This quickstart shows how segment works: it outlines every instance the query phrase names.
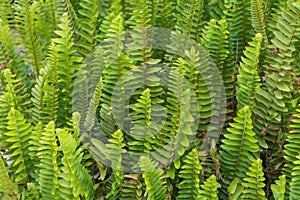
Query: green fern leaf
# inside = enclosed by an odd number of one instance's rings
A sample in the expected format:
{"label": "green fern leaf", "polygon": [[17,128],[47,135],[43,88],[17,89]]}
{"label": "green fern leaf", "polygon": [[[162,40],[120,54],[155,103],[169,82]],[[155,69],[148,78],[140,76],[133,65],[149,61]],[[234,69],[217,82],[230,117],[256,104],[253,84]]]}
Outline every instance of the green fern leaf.
{"label": "green fern leaf", "polygon": [[240,65],[239,72],[237,76],[238,85],[237,89],[236,96],[238,103],[238,104],[237,108],[240,109],[245,106],[250,106],[251,109],[253,107],[256,88],[257,88],[261,85],[259,83],[260,81],[258,73],[259,70],[258,67],[260,55],[262,36],[261,34],[257,34],[255,38],[253,38],[253,42],[249,42],[249,47],[246,47],[246,49],[244,52],[244,57],[242,57],[242,61]]}
{"label": "green fern leaf", "polygon": [[256,33],[261,33],[263,37],[263,41],[265,42],[265,45],[267,45],[268,41],[267,35],[266,34],[264,16],[262,4],[261,0],[251,0],[251,19],[252,25]]}
{"label": "green fern leaf", "polygon": [[0,175],[1,173],[0,180],[0,198],[3,199],[8,200],[12,200],[16,199],[17,195],[17,192],[15,187],[8,174],[8,172],[5,166],[4,160],[3,159],[1,154],[0,156]]}
{"label": "green fern leaf", "polygon": [[151,161],[150,158],[142,156],[140,159],[140,167],[143,173],[142,176],[146,186],[146,190],[144,194],[144,197],[148,200],[162,200],[166,199],[166,193],[167,191],[166,184],[163,178],[163,171],[160,169],[156,169],[158,165],[157,163]]}
{"label": "green fern leaf", "polygon": [[201,185],[202,190],[201,191],[201,199],[205,199],[216,200],[218,199],[218,188],[222,187],[221,186],[217,181],[215,175],[211,175],[204,183],[205,184]]}
{"label": "green fern leaf", "polygon": [[30,134],[32,130],[31,124],[26,122],[26,120],[17,109],[11,108],[7,118],[8,119],[8,123],[6,128],[8,132],[5,133],[7,146],[8,150],[8,155],[10,155],[10,160],[14,162],[10,167],[12,172],[14,172],[15,176],[15,183],[25,183],[29,181],[30,177],[29,178],[30,164],[30,160],[28,152],[29,151],[28,147],[30,146],[29,139],[30,141]]}
{"label": "green fern leaf", "polygon": [[83,157],[83,151],[82,147],[78,147],[78,141],[66,130],[59,129],[56,131],[59,139],[60,144],[60,148],[61,148],[64,155],[61,160],[62,165],[58,183],[59,187],[57,192],[60,198],[73,199],[78,199],[82,198],[87,199],[94,199],[94,194],[93,183],[87,169],[81,164]]}
{"label": "green fern leaf", "polygon": [[24,58],[26,63],[32,68],[27,70],[34,70],[35,76],[38,77],[39,71],[42,67],[42,61],[45,56],[43,49],[43,45],[40,41],[40,37],[36,33],[35,26],[37,6],[38,6],[38,2],[36,1],[31,4],[29,0],[15,0],[14,3],[16,11],[16,28],[20,31],[21,35],[22,43],[26,49]]}
{"label": "green fern leaf", "polygon": [[274,199],[277,200],[284,200],[285,193],[286,189],[286,177],[285,175],[281,175],[279,178],[279,180],[275,180],[275,183],[277,184],[272,184],[271,187],[273,194]]}
{"label": "green fern leaf", "polygon": [[[72,107],[72,93],[74,86],[74,80],[77,74],[76,72],[80,68],[79,64],[82,60],[82,58],[75,55],[76,51],[73,47],[74,43],[71,41],[72,35],[70,24],[67,13],[64,13],[61,19],[61,23],[57,26],[61,29],[56,31],[55,32],[59,38],[51,39],[57,47],[58,66],[62,66],[58,70],[58,86],[61,90],[61,95],[59,96],[63,99],[60,99],[61,105],[59,106],[63,108],[64,115],[71,117]],[[65,119],[59,119],[60,122],[64,123]]]}
{"label": "green fern leaf", "polygon": [[230,128],[227,128],[228,134],[226,131],[224,135],[226,137],[222,141],[223,144],[221,146],[222,150],[219,153],[221,165],[221,170],[224,176],[231,181],[236,177],[241,178],[241,179],[245,177],[247,171],[254,159],[252,153],[258,152],[259,148],[257,144],[257,140],[255,137],[255,132],[251,129],[253,129],[251,116],[252,114],[248,106],[246,106],[238,111],[237,117],[234,118],[235,123],[230,123]]}
{"label": "green fern leaf", "polygon": [[291,174],[292,178],[290,185],[290,197],[289,195],[290,200],[295,200],[299,198],[300,194],[299,189],[300,183],[299,179],[300,175],[300,155],[298,154],[299,155],[295,158],[297,159],[293,164],[295,165],[293,169]]}
{"label": "green fern leaf", "polygon": [[178,176],[183,180],[177,185],[179,189],[177,198],[175,199],[201,199],[200,196],[200,173],[202,169],[202,167],[199,161],[198,155],[198,151],[196,149],[192,149],[192,150],[186,157],[183,161],[183,165],[182,165]]}
{"label": "green fern leaf", "polygon": [[251,165],[248,172],[246,172],[247,176],[248,177],[243,178],[244,183],[243,181],[242,185],[246,188],[245,189],[242,194],[241,198],[244,199],[251,199],[255,200],[259,199],[266,200],[264,189],[265,186],[264,181],[265,181],[264,174],[262,170],[262,160],[260,159],[256,159]]}
{"label": "green fern leaf", "polygon": [[57,195],[57,191],[59,186],[58,183],[58,178],[60,174],[58,157],[59,157],[57,141],[56,136],[55,124],[54,121],[50,121],[45,128],[39,140],[40,145],[38,153],[38,156],[40,160],[39,173],[39,180],[40,192],[43,198],[48,199],[55,199],[55,195]]}

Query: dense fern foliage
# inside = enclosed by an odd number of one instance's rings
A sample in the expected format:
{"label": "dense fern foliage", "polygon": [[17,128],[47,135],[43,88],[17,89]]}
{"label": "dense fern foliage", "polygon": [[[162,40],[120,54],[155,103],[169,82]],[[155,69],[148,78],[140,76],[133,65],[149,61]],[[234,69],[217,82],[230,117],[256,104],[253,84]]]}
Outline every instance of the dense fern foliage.
{"label": "dense fern foliage", "polygon": [[182,200],[247,199],[300,200],[300,60],[300,0],[73,0],[0,0],[0,199],[51,200],[94,200],[134,200]]}

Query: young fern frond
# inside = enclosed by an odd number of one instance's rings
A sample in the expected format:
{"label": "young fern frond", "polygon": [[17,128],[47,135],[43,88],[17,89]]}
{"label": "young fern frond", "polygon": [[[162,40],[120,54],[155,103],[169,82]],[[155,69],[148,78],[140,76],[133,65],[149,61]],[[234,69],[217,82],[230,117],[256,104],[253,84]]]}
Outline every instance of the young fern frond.
{"label": "young fern frond", "polygon": [[39,171],[39,178],[38,180],[40,188],[40,193],[44,199],[54,199],[57,195],[57,191],[59,187],[58,182],[58,177],[60,176],[59,163],[58,156],[59,158],[59,147],[58,149],[56,130],[54,121],[50,121],[46,126],[39,140],[38,156],[40,160]]}
{"label": "young fern frond", "polygon": [[178,185],[179,190],[176,199],[201,199],[200,196],[200,175],[202,168],[202,167],[199,160],[198,153],[197,149],[192,149],[192,150],[186,157],[183,161],[183,163],[180,170],[179,175],[178,175],[181,180],[179,184]]}
{"label": "young fern frond", "polygon": [[134,124],[130,131],[130,135],[133,139],[128,142],[129,149],[132,153],[132,155],[134,158],[136,153],[138,156],[140,152],[147,153],[151,151],[153,147],[152,146],[155,142],[155,127],[153,123],[152,125],[151,118],[151,97],[150,99],[151,94],[149,89],[147,87],[147,89],[143,91],[140,97],[137,101],[139,101],[134,105],[133,110],[131,114],[133,120],[133,124]]}
{"label": "young fern frond", "polygon": [[201,185],[201,198],[199,199],[206,199],[217,200],[218,198],[218,188],[222,187],[221,186],[217,181],[215,175],[211,175],[204,183],[205,184]]}
{"label": "young fern frond", "polygon": [[122,131],[119,128],[119,130],[112,134],[112,138],[108,140],[110,143],[106,145],[108,149],[107,156],[107,157],[111,162],[111,166],[113,170],[114,177],[114,181],[112,185],[111,191],[107,194],[106,198],[107,198],[115,200],[119,199],[120,196],[122,191],[123,178],[123,171],[122,162],[123,156],[121,155],[127,152],[124,148],[125,147],[124,138]]}
{"label": "young fern frond", "polygon": [[259,81],[260,83],[259,73],[259,69],[258,67],[261,48],[262,36],[259,32],[252,40],[249,44],[249,45],[244,52],[244,57],[241,58],[242,62],[240,63],[240,67],[238,70],[239,72],[237,76],[238,85],[237,89],[236,96],[238,103],[237,109],[241,109],[245,106],[249,106],[251,109],[254,105],[254,100],[256,89],[260,86]]}
{"label": "young fern frond", "polygon": [[16,188],[13,183],[8,174],[8,172],[5,165],[4,161],[2,157],[2,155],[0,155],[0,172],[1,176],[0,177],[0,195],[1,199],[9,200],[13,200],[17,199],[17,192]]}
{"label": "young fern frond", "polygon": [[58,80],[58,51],[56,45],[52,42],[49,48],[49,55],[46,60],[46,64],[44,68],[40,72],[40,76],[36,79],[36,83],[32,90],[32,98],[33,105],[32,114],[32,118],[35,123],[36,124],[40,123],[44,126],[52,120],[56,120],[57,116],[58,104],[58,90],[57,86]]}
{"label": "young fern frond", "polygon": [[[77,74],[77,70],[79,69],[82,58],[75,55],[76,51],[73,47],[74,43],[72,40],[72,34],[70,26],[70,21],[66,12],[61,18],[61,22],[58,26],[59,30],[55,31],[58,37],[51,40],[55,43],[57,50],[58,65],[62,67],[58,67],[58,87],[61,91],[60,100],[61,104],[60,107],[63,108],[64,116],[71,117],[72,107],[72,92],[74,88],[74,80]],[[60,123],[64,123],[65,119],[59,119]]]}
{"label": "young fern frond", "polygon": [[222,150],[219,153],[220,160],[221,164],[221,170],[226,179],[232,181],[235,177],[242,178],[246,177],[246,173],[248,170],[254,159],[254,156],[251,154],[258,152],[259,148],[257,144],[257,140],[255,137],[255,132],[251,129],[253,129],[251,116],[252,114],[250,108],[247,106],[238,111],[237,115],[234,119],[235,123],[230,123],[230,127],[226,129],[229,131],[224,134],[225,138],[222,141],[223,144],[221,146]]}
{"label": "young fern frond", "polygon": [[163,177],[163,173],[162,169],[157,169],[158,164],[155,162],[151,161],[149,157],[144,157],[143,155],[140,159],[140,163],[139,165],[143,173],[142,174],[143,179],[146,186],[144,197],[148,200],[161,200],[166,199],[167,187]]}
{"label": "young fern frond", "polygon": [[262,160],[260,159],[256,159],[258,160],[254,160],[254,161],[249,168],[250,169],[246,172],[247,176],[248,177],[243,178],[243,182],[242,185],[243,185],[245,189],[244,189],[242,194],[241,199],[255,200],[259,199],[264,200],[268,200],[266,199],[264,189],[265,185],[264,180],[265,182],[264,174],[262,170]]}
{"label": "young fern frond", "polygon": [[273,194],[274,200],[284,200],[286,188],[286,177],[285,175],[281,175],[279,178],[279,180],[275,180],[275,183],[277,184],[273,184],[272,183],[271,188]]}

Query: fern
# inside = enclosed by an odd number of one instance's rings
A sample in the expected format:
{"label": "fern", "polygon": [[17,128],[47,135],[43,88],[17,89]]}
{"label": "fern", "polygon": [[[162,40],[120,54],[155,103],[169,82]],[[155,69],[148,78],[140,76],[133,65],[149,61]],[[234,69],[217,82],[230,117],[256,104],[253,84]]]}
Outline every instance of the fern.
{"label": "fern", "polygon": [[228,24],[225,18],[218,21],[213,19],[204,27],[206,28],[203,32],[203,37],[204,41],[203,42],[204,48],[208,51],[220,74],[222,81],[219,82],[217,81],[214,83],[213,90],[220,90],[216,91],[217,95],[223,98],[223,94],[218,94],[224,91],[218,88],[222,88],[223,83],[224,85],[224,89],[226,93],[226,101],[232,98],[233,76],[233,67],[227,63],[230,52],[229,49],[229,37]]}
{"label": "fern", "polygon": [[130,133],[131,138],[132,136],[132,141],[128,141],[129,148],[134,156],[135,153],[143,152],[148,153],[152,150],[152,145],[154,144],[155,136],[155,132],[157,131],[154,126],[151,122],[151,102],[150,95],[151,97],[150,91],[151,90],[147,89],[142,92],[141,96],[138,100],[138,101],[134,106],[132,116],[134,125],[131,130]]}
{"label": "fern", "polygon": [[0,155],[0,174],[2,175],[0,178],[0,195],[1,199],[11,200],[16,199],[17,199],[17,192],[15,186],[14,186],[12,181],[11,181],[6,168],[5,165],[4,161],[2,157],[2,155]]}
{"label": "fern", "polygon": [[205,184],[201,185],[202,190],[201,191],[201,199],[206,199],[217,200],[218,198],[218,188],[222,187],[221,186],[217,181],[215,175],[211,175],[204,183]]}
{"label": "fern", "polygon": [[250,32],[251,28],[250,11],[251,7],[251,1],[249,0],[245,0],[241,1],[226,1],[225,6],[227,9],[225,13],[226,16],[228,20],[230,36],[229,37],[232,44],[231,45],[232,49],[231,50],[231,52],[235,55],[237,51],[236,60],[239,61],[239,59],[242,55],[244,49],[251,37],[251,36]]}
{"label": "fern", "polygon": [[158,142],[156,144],[154,148],[156,150],[151,153],[153,157],[168,168],[173,160],[175,160],[184,154],[185,148],[189,146],[191,137],[195,135],[195,130],[192,129],[193,121],[194,119],[191,113],[191,101],[192,95],[187,82],[184,79],[183,74],[183,67],[180,62],[178,67],[173,67],[170,73],[168,88],[169,90],[167,100],[167,120],[163,128],[157,135]]}
{"label": "fern", "polygon": [[300,161],[299,163],[300,157],[299,153],[297,157],[297,159],[298,160],[294,161],[294,165],[295,165],[293,169],[292,170],[292,174],[291,174],[293,178],[292,179],[290,185],[290,196],[289,196],[291,200],[295,200],[299,198],[300,194],[299,190],[298,189],[300,184],[299,181]]}
{"label": "fern", "polygon": [[143,155],[140,159],[140,167],[143,173],[142,176],[146,186],[146,193],[145,191],[144,196],[147,200],[166,199],[166,194],[167,190],[165,181],[163,179],[163,171],[161,170],[156,169],[158,165],[157,163],[151,161],[148,157],[143,157]]}
{"label": "fern", "polygon": [[202,17],[204,1],[200,0],[201,1],[194,0],[190,0],[186,1],[178,0],[176,9],[177,11],[175,15],[177,24],[176,22],[175,28],[177,33],[180,33],[187,37],[195,40],[198,42],[201,31],[202,21]]}
{"label": "fern", "polygon": [[196,149],[192,149],[192,150],[186,157],[183,161],[183,165],[182,165],[178,176],[183,180],[177,185],[179,189],[177,198],[175,199],[200,199],[200,176],[199,178],[202,168],[202,167],[199,161],[198,155],[198,151]]}
{"label": "fern", "polygon": [[[82,58],[75,55],[76,51],[72,48],[75,43],[71,41],[72,35],[70,26],[70,22],[67,14],[65,12],[61,18],[62,23],[58,25],[60,29],[54,32],[60,37],[52,39],[57,47],[57,53],[58,63],[61,67],[58,70],[58,86],[61,90],[61,95],[62,99],[60,99],[61,104],[60,105],[64,110],[64,115],[70,116],[72,109],[72,93],[74,86],[74,79],[77,74],[76,73],[79,68],[79,64],[82,60]],[[59,119],[59,120],[63,122],[63,119]]]}
{"label": "fern", "polygon": [[[38,77],[39,73],[39,71],[42,67],[42,60],[44,59],[45,55],[43,51],[42,50],[43,46],[40,42],[40,39],[36,32],[35,28],[36,12],[38,4],[39,3],[35,2],[31,4],[29,0],[15,0],[14,3],[16,11],[15,13],[16,15],[16,26],[19,31],[20,31],[22,40],[22,44],[25,46],[26,50],[25,49],[26,52],[24,57],[25,61],[28,65],[29,68],[28,71],[33,70],[36,77]],[[31,72],[27,72],[28,75]]]}
{"label": "fern", "polygon": [[78,12],[79,12],[79,16],[77,33],[80,37],[78,42],[77,44],[83,49],[80,51],[83,57],[90,54],[91,53],[93,54],[97,43],[98,37],[99,37],[96,30],[97,28],[98,13],[99,1],[95,1],[91,2],[90,1],[82,0],[79,4],[81,8]]}
{"label": "fern", "polygon": [[[298,21],[299,9],[293,6],[291,1],[287,1],[287,8],[279,15],[274,33],[275,37],[271,40],[271,44],[267,50],[269,53],[263,66],[265,74],[264,78],[265,82],[256,94],[256,109],[253,111],[259,120],[254,121],[255,132],[260,133],[260,137],[265,139],[269,147],[266,153],[268,154],[272,154],[272,158],[269,164],[269,168],[273,170],[282,168],[284,164],[282,146],[284,142],[285,136],[287,133],[287,121],[293,109],[291,103],[294,97],[293,94],[293,77],[292,72],[295,65],[295,56],[296,50],[294,44],[296,42],[295,33],[299,26]],[[286,75],[282,75],[284,70]]]}
{"label": "fern", "polygon": [[59,163],[58,159],[57,159],[59,155],[58,150],[57,139],[54,121],[51,121],[45,128],[39,141],[40,145],[39,147],[38,156],[40,160],[39,171],[39,179],[40,191],[43,198],[52,199],[54,199],[58,189],[58,178],[60,174],[59,167]]}
{"label": "fern", "polygon": [[83,157],[83,151],[82,147],[78,147],[78,142],[67,130],[58,129],[57,134],[63,154],[64,155],[61,160],[62,165],[58,183],[58,190],[57,192],[60,198],[80,199],[80,197],[86,199],[93,199],[94,195],[93,184],[91,178],[88,173],[88,170],[81,164]]}
{"label": "fern", "polygon": [[233,180],[235,177],[242,178],[246,177],[246,173],[252,162],[253,162],[254,158],[252,154],[258,152],[259,148],[257,144],[257,139],[255,139],[255,132],[251,129],[253,129],[251,116],[252,114],[249,107],[246,106],[238,111],[237,117],[234,118],[235,123],[230,123],[230,128],[227,129],[228,133],[224,132],[225,139],[223,139],[221,147],[222,149],[219,153],[221,165],[221,169],[225,177],[229,180]]}
{"label": "fern", "polygon": [[111,191],[107,194],[106,198],[114,199],[118,199],[119,198],[122,187],[123,180],[123,176],[122,171],[123,171],[122,162],[123,156],[121,155],[127,151],[124,149],[125,145],[123,142],[124,138],[123,134],[121,130],[119,130],[112,134],[112,138],[109,140],[110,144],[106,144],[109,150],[107,157],[111,162],[111,167],[113,168],[114,176],[115,179],[112,185]]}
{"label": "fern", "polygon": [[258,74],[259,70],[258,68],[260,53],[262,39],[262,35],[261,34],[257,34],[255,38],[253,38],[253,42],[249,42],[250,47],[246,47],[246,51],[244,51],[244,53],[245,57],[242,57],[242,61],[240,65],[239,72],[238,76],[237,77],[238,84],[236,96],[238,103],[238,109],[248,105],[248,106],[253,107],[255,98],[254,100],[256,90],[260,85],[259,83],[260,79]]}
{"label": "fern", "polygon": [[143,194],[142,187],[143,186],[141,182],[140,181],[140,175],[138,174],[125,174],[122,186],[122,190],[120,198],[122,200],[126,200],[130,199],[137,200],[141,200],[143,199],[142,194]]}
{"label": "fern", "polygon": [[10,155],[10,159],[14,163],[10,166],[10,170],[14,172],[15,176],[14,177],[15,182],[19,184],[24,183],[22,184],[29,182],[30,179],[29,174],[31,163],[30,159],[28,155],[28,148],[30,145],[29,141],[30,139],[30,133],[32,129],[31,124],[27,122],[25,118],[21,114],[17,109],[11,108],[8,114],[8,123],[6,128],[7,132],[5,133],[7,146],[8,150],[9,150],[7,154]]}
{"label": "fern", "polygon": [[262,160],[258,159],[251,164],[247,173],[246,171],[247,177],[243,178],[243,182],[244,181],[242,184],[245,188],[241,197],[243,199],[264,199],[266,200],[265,193],[263,189],[265,185],[264,183],[265,177],[264,179],[264,174],[262,170]]}
{"label": "fern", "polygon": [[262,4],[261,0],[251,0],[251,19],[252,25],[256,33],[261,33],[263,37],[263,40],[265,43],[266,46],[268,42],[267,34],[266,36],[265,20],[264,17]]}
{"label": "fern", "polygon": [[40,75],[37,79],[35,86],[32,89],[32,101],[34,106],[33,111],[33,117],[32,117],[36,124],[41,123],[45,125],[52,120],[56,120],[57,116],[58,104],[58,90],[57,86],[58,82],[58,62],[57,47],[53,42],[50,46],[50,52],[49,56],[46,61],[46,66],[40,71]]}
{"label": "fern", "polygon": [[[287,175],[286,176],[286,180],[290,182],[292,178],[292,171],[295,166],[294,162],[297,160],[298,152],[299,154],[299,149],[298,144],[300,143],[299,130],[299,108],[297,107],[296,111],[298,112],[291,116],[293,117],[291,123],[289,127],[290,129],[289,134],[286,139],[286,143],[284,146],[284,153],[285,153],[284,157],[286,161],[286,162],[283,169],[283,174]],[[285,193],[289,193],[289,187],[287,184],[287,192]]]}
{"label": "fern", "polygon": [[277,200],[284,200],[284,197],[286,189],[286,177],[285,175],[281,175],[278,180],[275,181],[276,184],[272,184],[271,187],[273,194],[274,199]]}

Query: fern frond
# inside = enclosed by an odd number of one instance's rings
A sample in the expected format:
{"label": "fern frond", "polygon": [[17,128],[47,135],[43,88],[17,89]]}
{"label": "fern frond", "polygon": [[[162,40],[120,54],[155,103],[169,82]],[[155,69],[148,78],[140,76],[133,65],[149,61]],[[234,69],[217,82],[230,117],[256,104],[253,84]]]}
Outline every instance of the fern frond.
{"label": "fern frond", "polygon": [[260,80],[258,73],[259,70],[258,67],[260,55],[262,36],[261,34],[257,34],[252,40],[252,42],[249,42],[249,47],[246,47],[246,49],[244,52],[244,57],[241,58],[242,62],[240,64],[239,72],[237,76],[238,85],[237,89],[236,96],[238,103],[238,104],[237,108],[240,109],[245,106],[249,106],[251,108],[253,107],[256,88],[257,88],[261,85],[259,84]]}
{"label": "fern frond", "polygon": [[39,75],[39,71],[42,67],[42,61],[45,56],[43,49],[43,45],[40,41],[40,37],[37,35],[35,25],[36,17],[37,19],[36,13],[38,2],[36,1],[31,4],[29,0],[15,0],[14,3],[16,11],[16,27],[20,32],[21,39],[22,43],[25,47],[25,54],[24,58],[26,63],[28,64],[29,70],[34,71],[35,76],[38,77]]}
{"label": "fern frond", "polygon": [[129,21],[129,27],[133,30],[129,32],[131,37],[127,42],[126,48],[127,46],[127,53],[132,60],[135,61],[135,66],[143,66],[150,62],[150,56],[151,58],[153,53],[148,43],[149,35],[149,28],[154,26],[155,17],[154,15],[156,7],[157,1],[155,0],[150,1],[146,0],[140,1],[135,1],[135,0],[131,2],[131,7],[133,8],[133,12]]}
{"label": "fern frond", "polygon": [[87,169],[81,164],[83,157],[83,151],[82,147],[78,147],[78,141],[66,130],[59,129],[56,131],[59,139],[60,145],[61,150],[62,148],[63,156],[61,160],[62,165],[58,183],[58,190],[57,192],[60,198],[81,199],[79,198],[90,199],[94,199],[94,194],[93,183]]}
{"label": "fern frond", "polygon": [[29,182],[30,176],[29,178],[29,173],[31,165],[29,155],[29,149],[30,144],[29,142],[30,138],[30,134],[32,130],[31,124],[27,122],[25,118],[21,114],[19,111],[14,108],[11,108],[8,114],[8,123],[6,128],[7,132],[5,133],[7,146],[8,151],[7,154],[10,155],[10,160],[14,163],[10,166],[10,170],[15,173],[14,178],[16,183],[20,184]]}
{"label": "fern frond", "polygon": [[[58,26],[60,30],[55,31],[58,37],[58,38],[51,39],[57,47],[58,66],[62,66],[58,70],[58,86],[61,90],[61,105],[59,106],[63,108],[64,115],[71,117],[72,107],[72,93],[74,86],[74,80],[77,74],[76,73],[79,68],[79,64],[82,60],[82,58],[75,55],[76,51],[73,47],[74,43],[71,41],[72,35],[70,24],[67,13],[64,13],[61,18],[61,22]],[[64,119],[58,119],[63,122],[64,122]]]}
{"label": "fern frond", "polygon": [[183,165],[182,165],[178,176],[182,179],[178,185],[179,190],[176,199],[201,199],[200,196],[200,176],[199,178],[202,168],[202,167],[199,160],[198,153],[197,149],[192,149],[192,150],[186,157],[183,161]]}
{"label": "fern frond", "polygon": [[176,31],[177,32],[182,34],[189,38],[193,39],[199,42],[199,38],[201,31],[201,27],[203,23],[202,21],[202,17],[204,1],[202,0],[191,0],[185,1],[181,0],[177,0],[177,4],[176,9],[177,11],[175,15],[176,21],[177,23],[175,27]]}
{"label": "fern frond", "polygon": [[57,74],[58,66],[57,49],[53,42],[50,46],[50,55],[46,61],[46,65],[40,72],[40,76],[36,79],[36,83],[32,90],[32,100],[33,104],[32,115],[33,120],[36,124],[41,123],[45,125],[52,120],[56,120],[56,115],[58,108],[58,92],[56,87],[58,80]]}
{"label": "fern frond", "polygon": [[142,200],[143,198],[142,194],[143,194],[142,188],[143,186],[141,182],[140,181],[140,175],[138,174],[124,174],[124,178],[122,186],[122,190],[121,193],[120,200],[126,200],[130,199],[135,200]]}
{"label": "fern frond", "polygon": [[97,31],[98,13],[99,1],[94,0],[94,1],[81,0],[79,3],[81,9],[79,9],[79,19],[77,23],[78,29],[77,27],[76,34],[79,36],[79,40],[77,44],[81,49],[79,51],[83,57],[93,52],[97,44],[98,37]]}
{"label": "fern frond", "polygon": [[113,168],[114,177],[115,179],[112,185],[111,191],[107,194],[106,198],[113,199],[119,199],[122,188],[123,180],[123,175],[122,170],[123,172],[122,161],[123,157],[122,154],[126,153],[126,150],[124,149],[125,145],[123,141],[124,141],[124,137],[122,132],[123,131],[119,130],[112,134],[112,138],[108,140],[110,143],[106,145],[109,150],[108,154],[107,152],[107,157],[111,163],[111,167]]}
{"label": "fern frond", "polygon": [[0,175],[1,173],[0,180],[0,196],[2,199],[9,200],[15,200],[17,197],[17,193],[16,188],[13,184],[13,183],[8,174],[8,172],[5,166],[4,160],[3,159],[1,154],[0,157]]}
{"label": "fern frond", "polygon": [[261,33],[263,37],[264,44],[266,45],[268,44],[268,40],[266,32],[264,15],[263,10],[263,6],[261,0],[251,0],[251,18],[252,26],[254,29],[256,33]]}
{"label": "fern frond", "polygon": [[159,15],[157,18],[157,27],[159,27],[168,28],[173,30],[176,22],[175,21],[174,17],[173,16],[174,11],[175,13],[176,6],[176,2],[172,0],[161,0],[163,1],[159,1],[158,6],[158,11]]}
{"label": "fern frond", "polygon": [[57,195],[57,191],[59,186],[58,183],[58,178],[60,174],[58,157],[59,157],[55,126],[54,121],[50,121],[46,126],[39,140],[40,145],[38,149],[38,156],[40,160],[39,171],[39,180],[40,192],[43,198],[48,199],[54,199],[55,195]]}
{"label": "fern frond", "polygon": [[234,119],[235,123],[230,123],[230,128],[228,128],[224,135],[226,137],[222,141],[223,144],[221,146],[222,150],[219,153],[221,165],[221,170],[224,175],[226,179],[232,181],[235,177],[242,178],[246,177],[246,173],[248,170],[254,159],[252,153],[258,152],[259,148],[257,144],[257,140],[255,137],[255,132],[251,129],[253,129],[251,116],[252,114],[250,108],[246,106],[238,111],[237,115]]}
{"label": "fern frond", "polygon": [[35,27],[36,31],[38,34],[42,42],[48,44],[43,46],[46,48],[42,49],[45,51],[51,41],[51,40],[55,35],[54,31],[57,30],[60,18],[65,11],[64,10],[64,2],[61,0],[47,0],[45,1],[39,0],[36,13],[37,13]]}
{"label": "fern frond", "polygon": [[272,184],[271,187],[271,191],[272,189],[273,196],[275,200],[284,200],[285,193],[286,189],[286,177],[285,175],[281,175],[279,178],[279,180],[275,180],[275,183],[277,184]]}
{"label": "fern frond", "polygon": [[163,172],[161,169],[157,169],[158,164],[155,162],[151,161],[149,157],[144,157],[143,155],[140,159],[140,164],[139,164],[142,171],[142,176],[146,186],[146,190],[145,191],[144,196],[147,200],[166,199],[166,195],[167,189],[166,184],[163,177]]}
{"label": "fern frond", "polygon": [[136,152],[138,154],[142,152],[149,153],[152,149],[152,144],[156,142],[154,141],[155,137],[155,128],[151,122],[151,100],[150,95],[151,97],[150,91],[151,90],[147,89],[142,92],[142,93],[140,97],[137,101],[139,101],[134,105],[132,114],[130,115],[132,116],[134,125],[130,131],[130,135],[132,138],[132,140],[129,140],[128,144],[131,151],[134,157]]}
{"label": "fern frond", "polygon": [[300,184],[300,156],[298,151],[298,156],[296,156],[296,160],[292,163],[296,166],[293,167],[291,175],[292,175],[292,179],[290,183],[290,192],[289,196],[290,200],[295,200],[299,198],[300,194],[299,188]]}
{"label": "fern frond", "polygon": [[167,167],[175,160],[182,156],[185,150],[189,146],[192,135],[194,137],[196,133],[194,124],[194,117],[191,113],[191,102],[193,102],[193,96],[189,87],[189,83],[185,79],[183,75],[183,71],[184,71],[182,63],[179,63],[180,66],[176,67],[172,67],[170,72],[168,86],[167,109],[166,111],[167,115],[167,119],[163,128],[157,135],[157,141],[154,147],[155,150],[151,154],[154,158]]}
{"label": "fern frond", "polygon": [[242,184],[245,188],[242,194],[241,198],[244,199],[251,199],[255,200],[259,199],[266,200],[264,189],[265,185],[264,180],[265,182],[264,174],[262,170],[262,160],[260,159],[256,159],[251,165],[248,172],[246,172],[247,176],[248,177],[243,178],[243,182],[244,181]]}
{"label": "fern frond", "polygon": [[[291,182],[292,176],[292,171],[295,166],[294,162],[296,161],[300,151],[299,145],[300,143],[300,120],[299,122],[300,116],[300,111],[299,106],[298,106],[294,115],[292,115],[292,119],[290,124],[289,127],[289,133],[286,139],[286,142],[284,146],[284,158],[286,163],[285,164],[283,169],[283,173],[286,177],[287,182]],[[287,185],[286,197],[288,193],[289,193],[290,189],[289,185]]]}
{"label": "fern frond", "polygon": [[247,44],[247,43],[251,38],[250,29],[251,31],[251,20],[249,20],[251,15],[250,13],[251,5],[251,0],[244,0],[242,1],[226,1],[225,6],[228,9],[225,11],[227,20],[229,25],[229,29],[230,35],[229,37],[232,44],[230,46],[232,47],[231,52],[235,55],[237,51],[237,61],[241,57],[244,49]]}
{"label": "fern frond", "polygon": [[206,199],[217,200],[218,198],[218,188],[222,187],[221,186],[217,181],[215,175],[211,175],[204,183],[205,184],[201,185],[202,190],[200,191],[201,193],[201,199]]}
{"label": "fern frond", "polygon": [[[218,20],[213,19],[209,21],[202,34],[203,40],[203,45],[205,49],[209,52],[209,54],[216,65],[217,69],[218,69],[224,85],[226,93],[226,100],[232,98],[232,94],[233,76],[233,68],[227,63],[230,52],[229,49],[229,29],[228,24],[225,18]],[[215,86],[216,89],[219,86]]]}

